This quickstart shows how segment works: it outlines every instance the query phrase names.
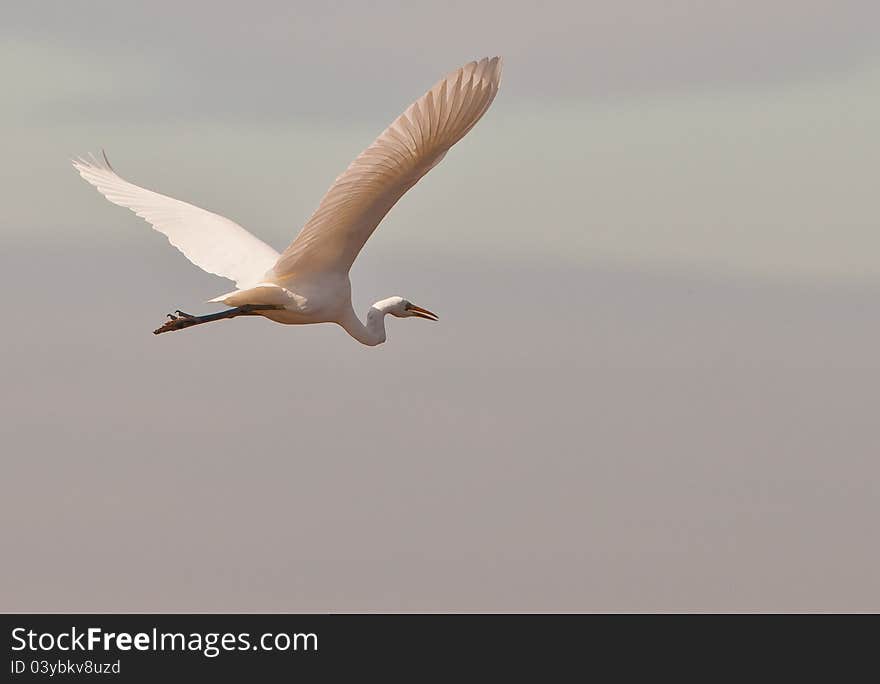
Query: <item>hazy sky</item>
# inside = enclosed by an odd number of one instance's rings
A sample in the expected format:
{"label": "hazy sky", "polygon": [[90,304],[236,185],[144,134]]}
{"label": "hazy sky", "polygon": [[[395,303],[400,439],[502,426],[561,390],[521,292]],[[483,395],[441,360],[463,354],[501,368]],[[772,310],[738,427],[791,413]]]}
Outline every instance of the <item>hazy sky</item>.
{"label": "hazy sky", "polygon": [[[0,13],[0,118],[6,162],[0,169],[0,281],[8,295],[0,367],[0,546],[0,610],[880,610],[880,550],[873,538],[880,510],[877,427],[880,267],[877,192],[880,133],[880,6],[876,2],[815,0],[522,3],[122,3],[18,3]],[[484,120],[395,208],[370,242],[352,272],[356,309],[395,293],[440,313],[441,323],[390,320],[388,344],[364,349],[334,326],[288,327],[242,319],[156,338],[149,333],[169,310],[207,311],[204,300],[229,289],[229,282],[200,272],[135,216],[105,201],[70,169],[68,157],[105,148],[118,172],[137,183],[230,216],[280,249],[291,239],[333,179],[400,111],[444,74],[471,59],[498,53],[506,59],[501,92]]]}

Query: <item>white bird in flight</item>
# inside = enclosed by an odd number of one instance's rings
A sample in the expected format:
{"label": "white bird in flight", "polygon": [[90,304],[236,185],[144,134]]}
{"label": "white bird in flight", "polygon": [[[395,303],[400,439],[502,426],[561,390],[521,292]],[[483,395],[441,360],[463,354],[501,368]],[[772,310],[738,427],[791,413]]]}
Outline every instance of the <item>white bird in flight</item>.
{"label": "white bird in flight", "polygon": [[386,342],[384,315],[438,320],[436,315],[396,295],[373,303],[363,324],[352,308],[349,270],[364,244],[393,205],[432,168],[441,161],[449,149],[471,129],[488,109],[498,90],[502,67],[500,57],[471,62],[444,78],[400,116],[336,179],[305,226],[281,254],[233,221],[203,209],[132,184],[115,173],[106,158],[75,159],[72,165],[112,203],[129,208],[160,232],[193,263],[208,272],[233,280],[237,289],[209,300],[234,307],[214,314],[194,316],[178,311],[155,334],[243,315],[260,315],[282,324],[337,323],[362,344],[373,346]]}

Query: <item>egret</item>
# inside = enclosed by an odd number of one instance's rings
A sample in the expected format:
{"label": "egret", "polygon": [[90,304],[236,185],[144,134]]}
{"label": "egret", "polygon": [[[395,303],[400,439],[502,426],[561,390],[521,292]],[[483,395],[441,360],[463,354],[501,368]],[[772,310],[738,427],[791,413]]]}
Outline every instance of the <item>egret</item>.
{"label": "egret", "polygon": [[467,133],[487,111],[499,88],[502,66],[500,57],[471,62],[445,77],[406,110],[335,180],[315,211],[289,246],[281,254],[233,221],[203,209],[132,184],[116,174],[105,155],[72,161],[78,173],[112,203],[128,208],[161,233],[197,267],[235,282],[236,289],[208,301],[233,307],[218,313],[194,316],[178,310],[153,333],[158,334],[237,316],[258,315],[283,324],[336,323],[363,345],[373,346],[386,342],[385,316],[414,317],[436,321],[437,315],[397,295],[373,303],[363,324],[353,309],[349,274],[352,264],[371,234],[395,203],[446,155],[447,151]]}

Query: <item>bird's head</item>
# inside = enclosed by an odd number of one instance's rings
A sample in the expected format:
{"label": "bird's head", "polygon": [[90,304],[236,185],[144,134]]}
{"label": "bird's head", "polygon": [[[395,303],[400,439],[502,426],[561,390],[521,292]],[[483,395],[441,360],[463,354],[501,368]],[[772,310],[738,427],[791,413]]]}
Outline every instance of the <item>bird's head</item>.
{"label": "bird's head", "polygon": [[381,308],[387,313],[399,318],[413,317],[417,317],[433,321],[438,321],[438,316],[432,312],[416,305],[401,297],[395,296],[384,301]]}

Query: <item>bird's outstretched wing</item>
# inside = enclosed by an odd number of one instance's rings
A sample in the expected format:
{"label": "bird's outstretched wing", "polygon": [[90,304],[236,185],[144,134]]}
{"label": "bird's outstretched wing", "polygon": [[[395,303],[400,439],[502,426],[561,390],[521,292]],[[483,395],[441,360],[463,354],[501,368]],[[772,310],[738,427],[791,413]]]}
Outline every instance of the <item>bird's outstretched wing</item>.
{"label": "bird's outstretched wing", "polygon": [[322,200],[318,208],[274,266],[276,280],[325,271],[348,272],[355,258],[378,224],[400,197],[442,159],[448,150],[472,128],[487,110],[497,93],[502,69],[501,59],[497,57],[467,64],[440,81],[390,125],[336,180]]}
{"label": "bird's outstretched wing", "polygon": [[97,188],[110,202],[128,208],[147,221],[158,231],[167,236],[171,244],[181,251],[191,262],[208,272],[230,279],[242,290],[262,281],[279,256],[277,251],[231,220],[195,206],[134,185],[117,175],[104,155],[102,162],[93,157],[73,160],[73,165],[83,178]]}

